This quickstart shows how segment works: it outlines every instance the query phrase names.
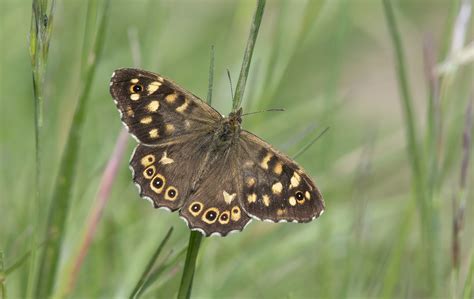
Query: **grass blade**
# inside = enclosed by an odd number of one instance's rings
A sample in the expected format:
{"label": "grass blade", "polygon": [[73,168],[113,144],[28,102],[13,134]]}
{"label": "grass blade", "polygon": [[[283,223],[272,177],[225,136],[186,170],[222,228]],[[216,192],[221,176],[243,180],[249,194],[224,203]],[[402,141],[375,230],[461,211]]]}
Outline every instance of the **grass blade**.
{"label": "grass blade", "polygon": [[426,288],[432,291],[432,295],[437,293],[437,284],[435,281],[437,277],[437,268],[434,248],[436,248],[437,238],[437,234],[433,227],[437,220],[434,208],[431,201],[433,194],[427,192],[425,183],[426,169],[423,164],[421,153],[417,143],[418,137],[415,122],[415,116],[413,110],[413,101],[410,90],[404,55],[402,42],[395,17],[394,9],[390,0],[383,0],[383,7],[388,28],[393,45],[396,64],[396,70],[405,124],[405,133],[407,141],[407,154],[409,159],[412,172],[413,185],[415,196],[415,200],[417,204],[421,220],[421,226],[423,241],[423,255],[425,267],[427,267]]}
{"label": "grass blade", "polygon": [[51,295],[53,290],[55,277],[58,270],[58,264],[61,245],[65,231],[65,224],[71,198],[78,159],[78,151],[81,141],[82,128],[84,124],[86,105],[89,98],[89,94],[95,74],[96,66],[102,52],[103,43],[105,39],[105,33],[109,0],[104,4],[97,31],[89,56],[88,64],[85,71],[86,77],[74,114],[63,155],[61,161],[50,208],[46,232],[46,244],[41,257],[36,294],[39,298],[45,298]]}
{"label": "grass blade", "polygon": [[133,299],[135,298],[139,298],[139,297],[144,290],[144,286],[147,284],[151,277],[151,273],[152,269],[164,246],[172,234],[173,228],[171,227],[161,242],[149,261],[142,275],[134,288],[131,293],[129,297]]}
{"label": "grass blade", "polygon": [[214,80],[214,69],[215,53],[214,46],[211,46],[210,60],[209,73],[208,87],[207,102],[210,105],[212,105],[213,84]]}
{"label": "grass blade", "polygon": [[30,249],[32,253],[32,258],[30,262],[27,291],[27,296],[31,296],[34,288],[35,276],[37,264],[36,261],[36,244],[38,240],[39,214],[41,210],[42,202],[42,195],[40,183],[41,171],[41,131],[43,119],[44,81],[49,49],[53,20],[53,13],[55,5],[55,0],[47,1],[33,0],[32,7],[32,14],[29,38],[29,47],[32,69],[34,104],[35,149],[34,184],[35,194],[35,204],[29,205],[30,209],[29,213],[33,226],[33,236],[30,240]]}
{"label": "grass blade", "polygon": [[[195,231],[191,231],[190,236],[188,243],[188,247],[186,257],[185,264],[178,294],[178,298],[189,298],[191,291],[192,287],[192,283],[195,270],[196,261],[202,237],[201,233]],[[210,61],[207,103],[210,105],[212,101],[212,94],[214,71],[214,61],[215,55],[214,48],[215,47],[211,46]]]}
{"label": "grass blade", "polygon": [[186,299],[190,298],[191,293],[192,289],[192,284],[194,276],[197,257],[202,239],[203,235],[199,232],[193,231],[190,234],[184,269],[183,268],[183,272],[177,298],[182,299]]}
{"label": "grass blade", "polygon": [[244,54],[241,70],[237,84],[234,98],[233,99],[233,104],[232,111],[236,111],[240,108],[244,93],[249,70],[254,48],[262,18],[266,1],[264,0],[259,0],[257,4],[257,8],[254,15],[246,48]]}
{"label": "grass blade", "polygon": [[[259,0],[257,6],[252,23],[247,45],[245,51],[240,74],[233,100],[233,106],[232,110],[234,111],[238,110],[241,104],[249,71],[250,65],[255,44],[261,22],[263,15],[265,4],[265,0]],[[185,264],[178,294],[178,298],[182,299],[189,298],[191,293],[195,269],[196,261],[201,241],[202,241],[202,235],[198,232],[192,231],[189,238],[188,247]],[[211,65],[209,73],[209,85],[212,89],[213,68]],[[214,59],[213,57],[215,52],[211,51],[211,64],[213,64]]]}

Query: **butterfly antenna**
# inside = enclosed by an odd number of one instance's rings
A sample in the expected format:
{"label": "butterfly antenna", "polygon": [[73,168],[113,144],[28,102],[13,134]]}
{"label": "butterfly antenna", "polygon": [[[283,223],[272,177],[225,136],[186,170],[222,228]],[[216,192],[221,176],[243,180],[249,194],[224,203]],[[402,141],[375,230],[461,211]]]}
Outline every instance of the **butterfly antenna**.
{"label": "butterfly antenna", "polygon": [[274,108],[270,109],[264,110],[259,111],[251,112],[243,114],[240,116],[245,116],[249,115],[256,114],[264,112],[278,111],[282,112],[280,111],[285,111],[285,109],[281,108]]}
{"label": "butterfly antenna", "polygon": [[231,96],[232,100],[234,100],[234,96],[233,87],[231,76],[229,69],[227,69],[227,73],[230,85],[231,92]]}

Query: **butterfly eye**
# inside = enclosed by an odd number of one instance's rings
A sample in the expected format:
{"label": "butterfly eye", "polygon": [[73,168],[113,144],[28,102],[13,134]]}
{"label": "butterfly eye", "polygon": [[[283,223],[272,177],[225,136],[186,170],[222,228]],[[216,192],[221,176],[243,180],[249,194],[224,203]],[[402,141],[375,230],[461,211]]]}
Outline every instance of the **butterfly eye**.
{"label": "butterfly eye", "polygon": [[238,221],[241,217],[241,212],[239,207],[235,206],[234,206],[231,211],[231,219],[234,221]]}
{"label": "butterfly eye", "polygon": [[202,217],[202,220],[207,223],[210,224],[214,223],[217,219],[219,215],[219,210],[216,208],[209,208],[204,214]]}
{"label": "butterfly eye", "polygon": [[142,91],[143,89],[142,85],[138,84],[134,84],[130,87],[130,91],[133,93],[138,93]]}
{"label": "butterfly eye", "polygon": [[219,220],[219,222],[222,224],[226,224],[228,223],[230,219],[229,214],[230,214],[229,211],[225,211],[220,215]]}
{"label": "butterfly eye", "polygon": [[150,185],[151,189],[155,192],[157,193],[161,193],[163,188],[165,184],[165,179],[162,175],[158,174],[151,180]]}
{"label": "butterfly eye", "polygon": [[146,179],[150,179],[154,176],[155,172],[155,166],[152,165],[150,166],[144,170],[143,174]]}
{"label": "butterfly eye", "polygon": [[194,202],[189,206],[189,210],[192,215],[195,216],[199,215],[203,207],[202,203],[198,202]]}
{"label": "butterfly eye", "polygon": [[297,192],[296,192],[295,196],[298,202],[301,203],[304,201],[304,196],[303,192],[299,191]]}
{"label": "butterfly eye", "polygon": [[175,187],[171,186],[169,187],[168,187],[166,191],[165,198],[167,200],[171,200],[171,201],[175,200],[178,193],[177,189]]}

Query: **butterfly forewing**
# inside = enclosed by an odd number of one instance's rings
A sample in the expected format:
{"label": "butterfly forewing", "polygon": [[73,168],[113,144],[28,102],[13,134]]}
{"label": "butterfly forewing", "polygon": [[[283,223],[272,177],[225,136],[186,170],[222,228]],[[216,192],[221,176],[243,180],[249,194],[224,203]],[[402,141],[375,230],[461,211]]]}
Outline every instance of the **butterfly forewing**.
{"label": "butterfly forewing", "polygon": [[121,118],[131,134],[141,143],[152,145],[172,143],[182,141],[191,135],[209,131],[211,125],[223,117],[220,114],[191,93],[181,88],[171,81],[153,73],[135,69],[119,69],[114,72],[110,85],[110,92],[121,114]]}
{"label": "butterfly forewing", "polygon": [[246,131],[242,131],[240,144],[241,160],[241,179],[243,183],[243,195],[241,199],[241,203],[246,212],[257,219],[278,222],[308,222],[319,216],[324,210],[324,202],[320,192],[313,182],[295,162],[283,154],[274,149],[267,143],[256,136]]}

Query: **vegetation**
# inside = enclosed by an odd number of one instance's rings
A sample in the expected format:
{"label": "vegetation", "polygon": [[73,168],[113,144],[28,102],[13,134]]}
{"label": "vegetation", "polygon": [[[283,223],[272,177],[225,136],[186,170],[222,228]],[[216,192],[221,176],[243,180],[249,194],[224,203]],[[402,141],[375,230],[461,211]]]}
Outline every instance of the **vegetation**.
{"label": "vegetation", "polygon": [[[33,4],[23,1],[5,1],[0,12],[0,74],[2,91],[0,117],[0,298],[139,298],[248,298],[421,298],[471,298],[474,294],[474,210],[473,182],[474,46],[474,4],[471,0],[271,1],[266,3],[260,26],[254,24],[256,1],[71,1],[33,0]],[[139,198],[126,163],[136,141],[126,136],[108,90],[109,77],[115,68],[134,66],[160,73],[213,104],[224,115],[241,104],[246,112],[282,107],[286,111],[262,113],[244,118],[243,126],[293,156],[312,175],[325,196],[327,212],[311,224],[275,224],[255,222],[240,233],[224,238],[203,238],[191,233],[176,214],[158,211]],[[259,33],[253,52],[246,47],[250,32]],[[237,84],[234,96],[230,93],[227,68]],[[21,20],[32,14],[31,25]],[[249,71],[240,67],[251,60]]]}

